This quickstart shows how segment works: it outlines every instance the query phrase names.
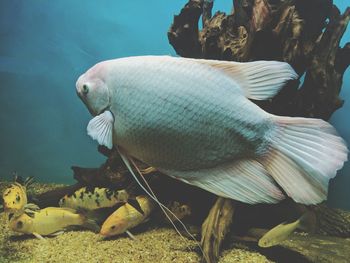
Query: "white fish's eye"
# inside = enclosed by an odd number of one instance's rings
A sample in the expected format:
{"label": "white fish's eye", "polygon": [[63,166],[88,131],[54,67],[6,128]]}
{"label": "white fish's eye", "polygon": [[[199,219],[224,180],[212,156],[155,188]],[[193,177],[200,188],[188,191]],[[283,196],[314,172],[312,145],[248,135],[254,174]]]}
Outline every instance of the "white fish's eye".
{"label": "white fish's eye", "polygon": [[87,84],[83,84],[82,89],[83,94],[88,94],[89,90],[89,88]]}
{"label": "white fish's eye", "polygon": [[18,221],[16,225],[16,226],[17,229],[21,229],[23,226],[23,222],[22,221]]}

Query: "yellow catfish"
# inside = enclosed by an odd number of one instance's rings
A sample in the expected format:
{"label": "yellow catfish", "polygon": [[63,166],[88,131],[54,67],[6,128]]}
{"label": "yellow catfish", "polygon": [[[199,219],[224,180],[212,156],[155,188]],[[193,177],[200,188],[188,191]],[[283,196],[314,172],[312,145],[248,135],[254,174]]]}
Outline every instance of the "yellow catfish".
{"label": "yellow catfish", "polygon": [[152,200],[147,196],[137,196],[136,199],[144,213],[143,214],[138,211],[134,207],[127,203],[119,208],[112,214],[106,219],[101,228],[100,234],[106,237],[108,237],[120,234],[127,232],[132,237],[128,230],[146,221],[150,214],[154,208],[154,204]]}
{"label": "yellow catfish", "polygon": [[87,228],[97,232],[99,231],[99,227],[93,220],[89,219],[83,214],[79,213],[73,209],[65,208],[49,207],[38,211],[34,211],[30,216],[26,213],[11,218],[10,223],[10,229],[17,232],[28,234],[32,234],[38,238],[43,239],[42,236],[53,235],[61,232],[70,228],[74,226],[79,226]]}

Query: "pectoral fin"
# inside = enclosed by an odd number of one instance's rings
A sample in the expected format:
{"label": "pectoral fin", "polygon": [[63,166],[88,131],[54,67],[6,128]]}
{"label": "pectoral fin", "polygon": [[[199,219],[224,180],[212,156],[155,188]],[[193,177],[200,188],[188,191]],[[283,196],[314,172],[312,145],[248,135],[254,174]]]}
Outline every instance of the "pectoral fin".
{"label": "pectoral fin", "polygon": [[130,205],[143,215],[144,215],[144,211],[142,209],[140,205],[136,199],[128,199],[128,204]]}
{"label": "pectoral fin", "polygon": [[113,114],[109,111],[104,111],[103,113],[95,117],[91,120],[90,121],[87,127],[87,131],[88,135],[92,137],[95,141],[96,139],[100,145],[105,145],[108,149],[112,149],[113,145],[113,129],[114,119]]}
{"label": "pectoral fin", "polygon": [[40,209],[41,208],[37,205],[33,203],[29,203],[24,206],[25,211],[27,209],[33,211],[39,211]]}

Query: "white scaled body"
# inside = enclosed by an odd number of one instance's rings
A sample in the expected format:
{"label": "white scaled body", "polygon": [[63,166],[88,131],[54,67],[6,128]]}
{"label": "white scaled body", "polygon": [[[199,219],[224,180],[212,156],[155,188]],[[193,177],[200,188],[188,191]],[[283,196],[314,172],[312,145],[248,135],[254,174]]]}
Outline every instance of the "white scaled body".
{"label": "white scaled body", "polygon": [[[114,142],[126,150],[131,155],[153,166],[168,169],[182,170],[206,168],[235,159],[263,153],[266,149],[266,143],[272,131],[271,122],[267,114],[245,98],[241,90],[233,80],[223,74],[203,65],[193,66],[193,63],[184,63],[180,60],[172,60],[169,64],[168,60],[159,61],[150,59],[146,59],[141,67],[131,59],[124,59],[115,67],[123,74],[116,74],[114,82],[119,84],[113,90],[113,100],[110,109],[115,114],[114,131]],[[136,76],[132,78],[126,78],[122,76]]]}
{"label": "white scaled body", "polygon": [[274,96],[287,80],[298,77],[287,63],[268,61],[242,63],[208,60],[200,60],[159,56],[125,58],[107,61],[98,64],[81,76],[77,82],[77,92],[92,114],[97,116],[89,123],[88,132],[94,138],[111,149],[112,144],[118,147],[122,153],[140,160],[158,169],[168,175],[210,191],[218,195],[248,203],[273,203],[286,198],[277,184],[295,201],[308,204],[320,202],[326,198],[328,182],[342,166],[347,157],[347,149],[342,139],[337,136],[332,126],[323,121],[314,119],[279,117],[267,113],[253,103],[249,99],[263,100]]}

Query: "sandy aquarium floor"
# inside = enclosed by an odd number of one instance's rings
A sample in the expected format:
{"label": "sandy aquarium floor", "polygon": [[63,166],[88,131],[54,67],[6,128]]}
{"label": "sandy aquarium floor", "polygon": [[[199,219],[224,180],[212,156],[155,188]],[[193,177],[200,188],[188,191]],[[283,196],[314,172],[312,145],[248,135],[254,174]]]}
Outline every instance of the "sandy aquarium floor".
{"label": "sandy aquarium floor", "polygon": [[[163,263],[172,262],[199,262],[200,258],[198,253],[194,252],[196,248],[195,242],[188,240],[184,241],[173,229],[164,227],[160,228],[153,226],[145,226],[138,232],[132,231],[138,240],[133,240],[126,236],[120,236],[108,240],[104,240],[97,234],[87,231],[75,231],[67,232],[55,237],[45,238],[45,240],[39,240],[32,236],[24,235],[15,233],[9,230],[3,213],[0,213],[0,263],[13,262],[31,262],[35,263],[48,262],[85,262],[83,263],[106,262],[126,263],[133,262],[159,262]],[[224,250],[219,262],[224,263],[240,262],[255,263],[271,262],[265,257],[256,252],[247,250],[243,248],[232,248]],[[55,187],[55,185],[34,184],[34,191],[39,192],[46,191]],[[0,191],[2,192],[7,183],[0,183]]]}

